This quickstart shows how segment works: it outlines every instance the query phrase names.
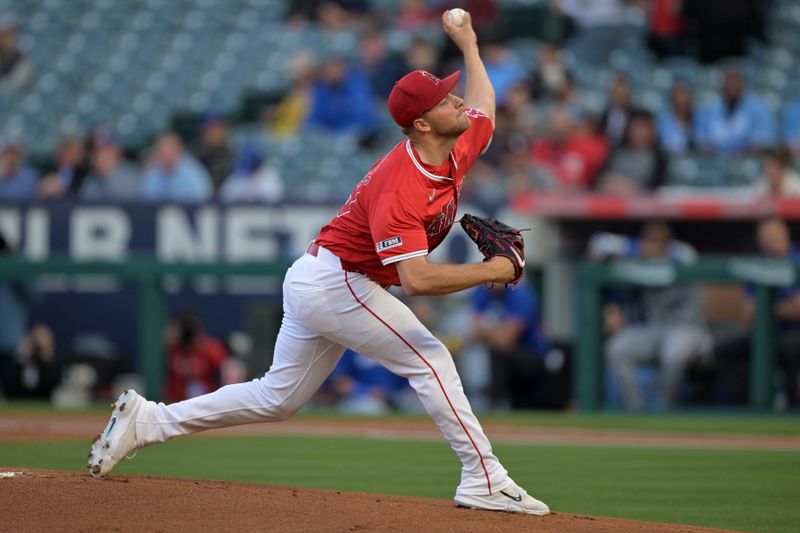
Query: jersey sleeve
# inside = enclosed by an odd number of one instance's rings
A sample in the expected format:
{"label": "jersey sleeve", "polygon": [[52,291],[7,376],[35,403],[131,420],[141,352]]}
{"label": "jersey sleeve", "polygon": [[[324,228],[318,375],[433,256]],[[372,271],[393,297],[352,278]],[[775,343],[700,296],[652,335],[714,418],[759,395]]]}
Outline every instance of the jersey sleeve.
{"label": "jersey sleeve", "polygon": [[396,191],[382,194],[370,218],[370,229],[377,255],[384,266],[417,256],[426,256],[429,252],[427,238],[423,223],[418,215],[404,205]]}
{"label": "jersey sleeve", "polygon": [[487,150],[491,142],[494,129],[492,122],[486,114],[474,108],[464,110],[466,115],[472,124],[459,138],[454,149],[454,153],[458,166],[463,166],[468,169],[474,163],[477,158]]}

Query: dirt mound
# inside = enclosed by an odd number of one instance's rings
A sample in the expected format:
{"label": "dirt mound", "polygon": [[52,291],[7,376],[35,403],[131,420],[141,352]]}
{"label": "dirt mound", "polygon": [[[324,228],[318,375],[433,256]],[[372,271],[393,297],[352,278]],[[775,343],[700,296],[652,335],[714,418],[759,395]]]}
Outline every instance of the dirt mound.
{"label": "dirt mound", "polygon": [[108,479],[98,480],[79,472],[50,471],[0,467],[0,499],[3,508],[0,531],[26,532],[31,531],[307,531],[456,531],[489,532],[493,531],[624,532],[630,531],[665,532],[713,531],[705,528],[650,523],[556,512],[544,517],[455,509],[450,501],[324,490],[202,480],[178,479],[115,475]]}

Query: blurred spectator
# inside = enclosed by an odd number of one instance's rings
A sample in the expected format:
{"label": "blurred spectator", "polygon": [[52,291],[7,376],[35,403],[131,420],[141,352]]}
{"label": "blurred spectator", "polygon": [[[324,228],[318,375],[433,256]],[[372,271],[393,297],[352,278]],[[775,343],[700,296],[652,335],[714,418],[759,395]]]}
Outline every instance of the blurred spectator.
{"label": "blurred spectator", "polygon": [[546,188],[549,184],[536,183],[536,173],[532,170],[528,153],[526,146],[520,143],[511,142],[506,153],[504,169],[506,173],[509,200],[512,205],[515,199],[524,198],[526,194],[538,188]]}
{"label": "blurred spectator", "polygon": [[533,143],[530,153],[532,165],[539,179],[556,187],[583,189],[587,188],[592,184],[597,172],[603,164],[608,154],[608,146],[606,140],[591,131],[591,121],[586,115],[576,122],[565,107],[553,107],[550,112],[548,134]]}
{"label": "blurred spectator", "polygon": [[591,64],[598,64],[606,62],[611,51],[621,45],[620,38],[624,35],[620,29],[625,21],[625,15],[626,3],[622,0],[555,0],[554,4],[571,22],[576,31],[568,46],[574,54]]}
{"label": "blurred spectator", "polygon": [[329,0],[325,1],[315,0],[289,0],[288,5],[286,21],[288,27],[299,30],[304,28],[312,21],[318,21],[325,30],[335,32],[346,31],[366,19],[370,11],[368,0]]}
{"label": "blurred spectator", "polygon": [[[783,373],[784,388],[788,405],[800,405],[800,283],[795,282],[790,285],[775,287],[773,312],[777,322],[777,334],[775,342],[779,365]],[[720,362],[720,377],[726,393],[738,402],[744,402],[748,396],[748,379],[750,370],[752,325],[755,312],[755,288],[747,285],[742,305],[742,312],[746,328],[742,335],[715,349],[715,356]],[[766,258],[774,260],[800,262],[800,247],[792,243],[789,227],[782,219],[772,216],[759,221],[756,235],[757,245],[762,255]]]}
{"label": "blurred spectator", "polygon": [[515,85],[525,80],[525,74],[521,67],[503,44],[499,42],[489,42],[482,47],[482,55],[485,67],[495,92],[497,105],[502,105],[510,88]]}
{"label": "blurred spectator", "polygon": [[224,344],[208,335],[203,329],[202,321],[196,313],[189,311],[183,313],[173,322],[168,325],[165,334],[165,342],[168,369],[165,398],[168,403],[180,401],[212,392],[221,386],[221,367],[228,354]]}
{"label": "blurred spectator", "polygon": [[786,147],[780,147],[773,149],[767,150],[761,158],[762,176],[755,188],[756,196],[800,196],[800,174],[793,169],[792,165],[793,161],[791,152]]}
{"label": "blurred spectator", "polygon": [[648,18],[649,34],[648,43],[650,48],[659,59],[672,56],[685,55],[687,51],[683,22],[681,13],[684,0],[648,0],[646,4]]}
{"label": "blurred spectator", "polygon": [[462,200],[488,211],[492,211],[503,205],[507,204],[509,190],[499,171],[498,166],[482,158],[476,161],[470,172],[470,179],[464,183],[462,191]]}
{"label": "blurred spectator", "polygon": [[470,295],[473,318],[471,331],[474,341],[486,347],[489,353],[491,369],[489,387],[489,395],[492,408],[530,408],[547,406],[549,402],[543,394],[544,384],[548,378],[548,369],[544,363],[552,346],[543,334],[537,293],[524,279],[514,290],[508,289],[502,284],[497,284],[493,287],[479,286],[472,290]]}
{"label": "blurred spectator", "polygon": [[370,6],[368,0],[327,0],[329,1],[318,2],[317,14],[317,18],[324,29],[330,32],[348,32],[358,29],[355,27],[365,21],[370,11]]}
{"label": "blurred spectator", "polygon": [[695,137],[698,125],[698,114],[695,110],[692,91],[689,85],[681,80],[672,85],[670,92],[669,106],[659,114],[656,125],[660,144],[667,152],[673,155],[681,155],[693,150],[696,144]]}
{"label": "blurred spectator", "polygon": [[403,408],[409,404],[409,395],[413,395],[407,380],[392,373],[375,361],[348,349],[345,352],[323,387],[318,398],[324,403],[335,403],[341,409],[348,412],[369,415],[382,415],[394,409]]}
{"label": "blurred spectator", "polygon": [[537,63],[533,75],[531,83],[534,97],[538,99],[553,99],[562,100],[566,91],[569,89],[571,78],[569,71],[564,63],[559,49],[553,45],[548,43],[544,43],[540,45]]}
{"label": "blurred spectator", "polygon": [[52,331],[46,326],[39,324],[32,327],[30,331],[21,339],[16,353],[8,372],[4,373],[0,388],[8,398],[21,399],[49,399],[61,380],[61,371],[60,366],[55,359],[55,344]]}
{"label": "blurred spectator", "polygon": [[[774,314],[778,321],[778,334],[777,343],[778,360],[783,370],[787,398],[790,405],[800,405],[800,385],[798,380],[800,372],[800,284],[796,283],[787,287],[776,288]],[[800,261],[800,248],[792,243],[788,225],[779,217],[770,217],[760,222],[757,231],[758,248],[768,258],[795,262]],[[744,311],[747,322],[751,323],[754,317],[755,307],[752,297],[754,292],[751,288],[747,293],[749,297],[745,302]]]}
{"label": "blurred spectator", "polygon": [[599,132],[605,136],[610,141],[613,146],[619,145],[622,141],[628,126],[629,117],[635,110],[631,102],[631,84],[629,79],[625,74],[617,73],[613,79],[609,91],[609,101],[606,108],[601,115],[599,126]]}
{"label": "blurred spectator", "polygon": [[[48,328],[40,325],[33,328],[28,333],[28,323],[30,319],[30,306],[34,297],[33,285],[29,282],[0,280],[0,396],[4,395],[10,398],[48,398],[60,379],[59,370],[53,359],[54,351],[53,335]],[[10,243],[0,231],[0,259],[12,257],[15,252]]]}
{"label": "blurred spectator", "polygon": [[783,140],[790,149],[796,158],[800,158],[800,95],[787,105],[784,112],[783,121]]}
{"label": "blurred spectator", "polygon": [[252,147],[245,147],[238,155],[234,171],[232,175],[226,179],[220,191],[220,198],[225,201],[259,201],[276,202],[282,200],[285,194],[285,187],[280,175],[276,169],[263,160],[257,151]]}
{"label": "blurred spectator", "polygon": [[383,32],[379,30],[371,30],[363,35],[359,42],[359,54],[361,66],[364,70],[374,94],[384,99],[388,97],[395,83],[406,73],[402,58],[389,49]]}
{"label": "blurred spectator", "polygon": [[764,13],[766,0],[683,0],[682,15],[685,21],[687,32],[693,43],[698,59],[704,63],[712,63],[727,57],[744,56],[746,52],[747,38],[751,36],[763,36]]}
{"label": "blurred spectator", "polygon": [[319,5],[319,0],[288,0],[287,3],[286,23],[289,28],[296,29],[301,29],[307,26],[309,22],[317,20],[317,9]]}
{"label": "blurred spectator", "polygon": [[506,162],[506,155],[510,150],[523,148],[528,145],[535,135],[538,121],[529,86],[523,82],[510,87],[504,103],[497,108],[495,128],[492,141],[481,159],[494,165],[501,166]]}
{"label": "blurred spectator", "polygon": [[163,134],[157,139],[151,159],[142,177],[141,193],[145,199],[159,201],[202,201],[210,199],[213,192],[211,179],[201,164],[186,152],[179,136],[172,132],[168,132]]}
{"label": "blurred spectator", "polygon": [[528,86],[524,83],[517,83],[509,88],[507,95],[503,104],[499,106],[499,113],[505,115],[508,119],[510,123],[512,132],[523,136],[529,139],[534,135],[537,124],[536,112],[533,105],[533,96]]}
{"label": "blurred spectator", "polygon": [[435,10],[428,6],[427,0],[402,0],[398,13],[394,16],[394,24],[395,28],[405,31],[413,31],[421,28],[432,27],[440,23],[441,11]]}
{"label": "blurred spectator", "polygon": [[[0,325],[0,359],[7,362],[15,356],[19,344],[27,330],[29,317],[29,305],[32,295],[31,287],[27,284],[15,281],[0,280]],[[15,251],[11,243],[0,230],[0,260],[14,257]],[[4,364],[0,369],[5,368]]]}
{"label": "blurred spectator", "polygon": [[320,79],[316,80],[312,88],[311,110],[307,120],[307,125],[312,128],[318,128],[338,134],[354,134],[362,139],[372,137],[377,133],[378,123],[374,105],[374,99],[368,82],[361,72],[350,66],[343,57],[335,56],[327,59],[323,65]]}
{"label": "blurred spectator", "polygon": [[7,200],[21,201],[33,198],[37,187],[37,176],[33,168],[25,164],[25,151],[21,140],[10,137],[0,142],[0,201]]}
{"label": "blurred spectator", "polygon": [[698,124],[697,141],[699,146],[704,149],[729,154],[766,148],[776,144],[776,126],[772,112],[758,95],[746,89],[746,83],[743,75],[738,69],[728,69],[725,74],[720,98],[701,110]]}
{"label": "blurred spectator", "polygon": [[600,178],[599,189],[616,194],[635,194],[650,191],[662,185],[666,171],[667,159],[657,144],[655,126],[652,115],[647,112],[638,112],[631,115],[624,140],[621,146],[614,149],[609,159],[604,173]]}
{"label": "blurred spectator", "polygon": [[30,61],[22,54],[17,45],[17,30],[14,22],[10,19],[0,19],[0,89],[8,89],[14,91],[20,91],[25,87],[32,76],[33,70]]}
{"label": "blurred spectator", "polygon": [[411,44],[406,50],[405,55],[405,68],[407,72],[420,69],[433,73],[439,72],[439,57],[438,52],[434,46],[427,40],[421,37],[415,37]]}
{"label": "blurred spectator", "polygon": [[[693,287],[672,285],[661,287],[645,287],[641,289],[644,319],[641,323],[630,323],[628,317],[606,311],[606,317],[619,317],[611,328],[613,332],[606,344],[605,351],[612,373],[622,392],[625,406],[634,409],[645,408],[644,396],[637,384],[637,370],[640,365],[657,363],[659,370],[659,401],[661,407],[669,407],[674,403],[686,369],[693,360],[708,357],[711,339],[703,316],[699,295]],[[697,253],[687,245],[673,241],[671,230],[665,223],[653,222],[643,226],[641,239],[633,239],[622,236],[602,234],[593,238],[589,246],[589,255],[596,259],[624,256],[653,261],[693,262]]]}
{"label": "blurred spectator", "polygon": [[230,127],[227,117],[222,113],[215,111],[210,111],[205,114],[200,134],[199,144],[195,151],[195,155],[205,168],[211,178],[214,191],[219,190],[225,180],[232,172],[236,155],[230,140]]}
{"label": "blurred spectator", "polygon": [[86,141],[78,134],[67,134],[59,142],[54,159],[51,163],[52,170],[45,173],[38,185],[38,195],[43,198],[59,198],[75,192],[80,188],[81,184],[89,171],[89,165],[87,159]]}
{"label": "blurred spectator", "polygon": [[81,199],[102,200],[128,200],[136,198],[139,192],[138,174],[135,168],[125,160],[122,150],[116,140],[109,133],[101,133],[95,136],[91,157],[91,170],[79,189],[79,195]]}
{"label": "blurred spectator", "polygon": [[272,132],[278,137],[290,137],[296,135],[306,120],[311,106],[311,93],[316,75],[316,58],[311,52],[301,51],[294,55],[289,64],[289,74],[291,81],[291,86],[274,110],[267,117]]}

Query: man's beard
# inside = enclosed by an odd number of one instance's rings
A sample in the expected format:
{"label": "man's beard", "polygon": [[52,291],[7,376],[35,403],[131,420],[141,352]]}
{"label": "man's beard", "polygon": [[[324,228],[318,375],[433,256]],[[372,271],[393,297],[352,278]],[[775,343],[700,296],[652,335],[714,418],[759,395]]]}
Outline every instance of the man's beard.
{"label": "man's beard", "polygon": [[462,115],[459,120],[446,127],[439,126],[438,124],[431,124],[433,132],[439,137],[450,138],[457,138],[472,125],[466,116]]}

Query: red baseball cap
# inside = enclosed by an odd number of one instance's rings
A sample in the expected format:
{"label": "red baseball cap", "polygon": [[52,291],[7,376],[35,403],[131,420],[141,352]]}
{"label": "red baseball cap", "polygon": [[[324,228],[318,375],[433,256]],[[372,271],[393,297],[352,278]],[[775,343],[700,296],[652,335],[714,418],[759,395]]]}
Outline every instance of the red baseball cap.
{"label": "red baseball cap", "polygon": [[402,127],[408,127],[425,112],[433,107],[449,93],[457,83],[461,74],[460,70],[442,79],[422,69],[409,73],[396,82],[388,98],[388,109],[395,122]]}

